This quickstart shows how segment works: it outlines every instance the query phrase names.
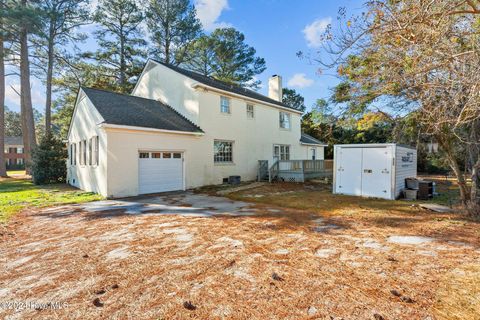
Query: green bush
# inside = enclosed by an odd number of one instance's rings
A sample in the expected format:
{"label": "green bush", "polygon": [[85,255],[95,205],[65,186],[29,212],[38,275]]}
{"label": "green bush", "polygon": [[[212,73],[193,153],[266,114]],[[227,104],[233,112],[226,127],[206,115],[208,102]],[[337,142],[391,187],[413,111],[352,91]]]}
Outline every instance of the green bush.
{"label": "green bush", "polygon": [[32,151],[32,176],[34,184],[46,184],[64,182],[66,181],[66,160],[68,156],[67,150],[65,144],[51,135],[48,135],[43,137],[38,146]]}

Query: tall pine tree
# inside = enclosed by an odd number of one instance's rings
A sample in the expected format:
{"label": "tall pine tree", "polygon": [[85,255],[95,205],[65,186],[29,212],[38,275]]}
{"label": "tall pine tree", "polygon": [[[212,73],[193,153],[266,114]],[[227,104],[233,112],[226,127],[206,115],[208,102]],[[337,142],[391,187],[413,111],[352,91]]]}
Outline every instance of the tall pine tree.
{"label": "tall pine tree", "polygon": [[36,145],[36,139],[30,80],[31,75],[29,47],[31,43],[31,38],[33,34],[38,33],[41,28],[42,20],[42,13],[39,9],[36,1],[25,0],[7,1],[8,7],[3,13],[6,18],[4,22],[6,26],[5,29],[10,30],[11,39],[16,60],[19,60],[20,82],[21,87],[20,92],[20,100],[22,123],[22,131],[23,137],[25,158],[27,173],[31,173],[31,156],[32,150]]}
{"label": "tall pine tree", "polygon": [[[4,158],[5,140],[5,64],[4,59],[5,55],[4,42],[5,36],[3,20],[3,14],[0,14],[0,176],[3,177],[7,176],[6,169],[6,163]],[[7,8],[4,0],[0,0],[0,12],[4,13]]]}
{"label": "tall pine tree", "polygon": [[83,34],[76,32],[77,27],[89,23],[88,0],[43,0],[40,4],[40,10],[42,11],[43,25],[42,33],[36,39],[36,43],[39,48],[37,52],[38,61],[37,64],[42,70],[46,77],[45,81],[46,87],[45,118],[45,133],[49,135],[51,127],[52,86],[53,73],[58,62],[63,60],[68,54],[64,48],[68,44],[73,44],[86,38]]}
{"label": "tall pine tree", "polygon": [[185,61],[186,57],[185,53],[197,38],[201,36],[202,32],[202,27],[200,22],[196,15],[196,11],[193,5],[191,5],[189,0],[150,0],[147,12],[147,24],[151,32],[151,40],[154,46],[151,54],[168,64],[172,64],[177,65]]}
{"label": "tall pine tree", "polygon": [[129,80],[140,73],[142,67],[145,54],[144,47],[147,45],[139,24],[144,20],[144,15],[134,0],[100,0],[94,19],[100,26],[100,30],[95,32],[95,36],[98,42],[99,50],[89,57],[93,57],[99,65],[101,65],[109,70],[109,76],[114,79],[118,86],[115,91],[127,93],[133,88],[133,82]]}
{"label": "tall pine tree", "polygon": [[240,32],[232,28],[221,28],[214,31],[211,35],[201,37],[191,46],[187,52],[188,59],[184,64],[187,68],[222,81],[254,89],[258,88],[260,81],[255,80],[255,76],[262,73],[266,68],[266,64],[264,59],[256,56],[256,50],[252,47],[245,43],[245,36]]}

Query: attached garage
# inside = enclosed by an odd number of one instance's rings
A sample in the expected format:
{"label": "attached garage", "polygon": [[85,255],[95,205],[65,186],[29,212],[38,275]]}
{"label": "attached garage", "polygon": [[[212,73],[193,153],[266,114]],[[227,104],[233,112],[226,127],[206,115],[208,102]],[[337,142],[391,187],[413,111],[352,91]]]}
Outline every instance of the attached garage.
{"label": "attached garage", "polygon": [[334,145],[334,174],[333,193],[340,194],[389,199],[395,199],[401,196],[402,191],[405,187],[405,178],[417,176],[417,154],[416,149],[395,144],[351,144],[349,145]]}
{"label": "attached garage", "polygon": [[185,190],[183,153],[172,151],[139,151],[138,159],[139,161],[138,169],[139,185],[139,194],[147,194],[183,190]]}

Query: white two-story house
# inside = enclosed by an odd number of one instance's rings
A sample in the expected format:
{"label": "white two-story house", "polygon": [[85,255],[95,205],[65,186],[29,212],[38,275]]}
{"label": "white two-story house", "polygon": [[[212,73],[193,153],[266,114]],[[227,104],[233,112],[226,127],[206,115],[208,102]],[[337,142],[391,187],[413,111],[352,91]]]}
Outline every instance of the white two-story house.
{"label": "white two-story house", "polygon": [[149,59],[131,96],[90,88],[80,88],[68,134],[69,155],[67,180],[70,184],[84,190],[95,192],[107,197],[120,197],[187,189],[207,185],[224,183],[229,176],[239,176],[245,181],[257,179],[259,160],[268,160],[269,166],[279,160],[323,159],[325,145],[309,136],[301,133],[301,113],[282,103],[282,85],[280,76],[273,76],[269,82],[269,97],[176,67]]}

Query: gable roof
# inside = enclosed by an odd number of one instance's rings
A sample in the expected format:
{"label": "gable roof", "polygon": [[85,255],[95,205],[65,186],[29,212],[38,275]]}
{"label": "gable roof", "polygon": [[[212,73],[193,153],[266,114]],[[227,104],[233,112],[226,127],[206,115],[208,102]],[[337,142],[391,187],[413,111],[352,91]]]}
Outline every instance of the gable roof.
{"label": "gable roof", "polygon": [[307,134],[302,132],[300,142],[303,144],[320,145],[326,145],[326,144],[311,136]]}
{"label": "gable roof", "polygon": [[201,83],[208,86],[224,91],[230,92],[236,94],[249,98],[276,105],[280,107],[289,109],[297,112],[302,113],[302,112],[288,105],[251,90],[244,88],[240,86],[231,84],[191,71],[169,64],[154,59],[150,59],[153,61],[168,68],[185,76]]}
{"label": "gable roof", "polygon": [[14,145],[22,145],[23,147],[23,137],[21,136],[6,136],[4,142],[5,146]]}
{"label": "gable roof", "polygon": [[128,126],[149,128],[165,130],[198,133],[204,133],[201,129],[168,105],[164,104],[159,101],[97,89],[82,87],[82,89],[103,118],[105,124],[121,125]]}

